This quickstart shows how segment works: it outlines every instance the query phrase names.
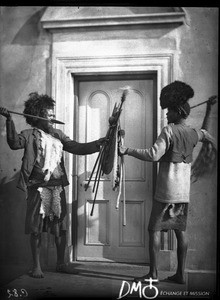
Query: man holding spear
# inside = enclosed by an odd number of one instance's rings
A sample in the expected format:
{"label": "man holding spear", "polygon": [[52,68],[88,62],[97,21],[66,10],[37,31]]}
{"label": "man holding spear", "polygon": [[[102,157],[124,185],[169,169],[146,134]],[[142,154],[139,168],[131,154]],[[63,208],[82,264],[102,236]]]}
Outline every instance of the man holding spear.
{"label": "man holding spear", "polygon": [[[187,221],[187,216],[190,194],[191,165],[193,149],[199,141],[204,143],[201,151],[202,159],[198,159],[193,166],[193,173],[196,177],[200,174],[199,169],[203,166],[203,175],[205,171],[204,166],[210,167],[215,165],[216,151],[215,139],[206,131],[208,114],[206,114],[202,129],[198,130],[190,127],[186,125],[186,120],[190,112],[190,107],[187,101],[194,96],[194,90],[187,84],[180,81],[175,81],[162,89],[160,97],[160,104],[162,109],[168,108],[167,115],[168,125],[163,128],[153,146],[148,149],[133,149],[125,147],[120,147],[120,154],[134,157],[141,160],[153,162],[160,162],[155,194],[150,218],[148,227],[149,239],[150,268],[149,273],[139,278],[135,278],[135,281],[143,281],[150,278],[154,279],[158,281],[157,259],[160,246],[160,231],[174,230],[177,240],[177,269],[175,274],[166,279],[170,281],[181,284],[185,283],[184,275],[187,250],[187,238],[185,233]],[[207,103],[207,111],[209,114],[211,106],[215,103],[215,97],[211,97]]]}
{"label": "man holding spear", "polygon": [[40,95],[36,92],[30,94],[28,99],[25,103],[25,108],[23,114],[17,113],[25,116],[27,122],[33,128],[24,130],[19,135],[16,131],[14,123],[11,117],[11,112],[4,108],[0,107],[0,114],[6,117],[7,140],[9,147],[13,150],[24,149],[24,155],[22,161],[21,171],[17,187],[26,192],[27,192],[27,207],[25,225],[25,233],[30,235],[30,242],[33,259],[33,266],[30,275],[35,278],[42,278],[44,275],[41,269],[40,261],[41,233],[45,231],[54,234],[57,251],[57,263],[56,270],[60,272],[65,271],[64,259],[66,240],[66,203],[64,187],[69,185],[64,165],[63,156],[63,150],[73,154],[84,155],[99,152],[101,146],[105,143],[106,139],[104,138],[88,143],[78,143],[72,140],[60,130],[53,128],[53,123],[65,124],[54,119],[54,109],[55,101],[47,95]]}

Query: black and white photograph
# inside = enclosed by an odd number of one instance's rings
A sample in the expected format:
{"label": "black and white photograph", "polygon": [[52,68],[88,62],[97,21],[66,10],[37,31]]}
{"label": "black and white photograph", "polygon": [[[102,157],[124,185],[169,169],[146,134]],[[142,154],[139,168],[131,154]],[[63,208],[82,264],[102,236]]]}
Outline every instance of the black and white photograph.
{"label": "black and white photograph", "polygon": [[219,7],[195,7],[135,6],[128,3],[83,5],[72,3],[57,5],[55,0],[53,6],[0,5],[0,230],[0,296],[1,300],[79,299],[83,298],[94,299],[215,299],[219,298],[218,197],[218,67]]}

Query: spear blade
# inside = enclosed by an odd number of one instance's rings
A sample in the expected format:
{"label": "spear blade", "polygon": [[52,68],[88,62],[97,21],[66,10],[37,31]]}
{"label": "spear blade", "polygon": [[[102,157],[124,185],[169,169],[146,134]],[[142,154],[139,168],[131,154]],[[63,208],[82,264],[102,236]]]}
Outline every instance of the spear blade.
{"label": "spear blade", "polygon": [[53,119],[49,120],[53,123],[60,124],[65,124],[65,123],[55,119]]}
{"label": "spear blade", "polygon": [[15,114],[27,117],[36,118],[42,120],[50,121],[50,122],[58,124],[66,124],[58,120],[54,119],[49,120],[46,118],[38,116],[36,116],[29,114],[20,113],[12,111],[8,111],[10,112],[8,113]]}

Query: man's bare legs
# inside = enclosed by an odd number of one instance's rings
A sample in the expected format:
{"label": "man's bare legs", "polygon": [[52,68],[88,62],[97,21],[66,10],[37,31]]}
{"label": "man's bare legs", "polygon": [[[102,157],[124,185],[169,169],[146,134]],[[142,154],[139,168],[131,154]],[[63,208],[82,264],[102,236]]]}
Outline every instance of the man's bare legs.
{"label": "man's bare legs", "polygon": [[31,276],[35,278],[43,278],[44,276],[44,275],[41,269],[40,262],[40,257],[41,239],[41,235],[39,234],[34,233],[30,235],[30,242],[32,254],[33,260],[33,267],[31,272],[30,273]]}
{"label": "man's bare legs", "polygon": [[59,237],[55,237],[55,242],[57,250],[57,263],[56,270],[59,272],[66,271],[64,270],[65,266],[64,264],[65,256],[66,239],[66,235],[65,233]]}
{"label": "man's bare legs", "polygon": [[175,231],[174,229],[177,240],[177,270],[175,275],[168,277],[168,279],[177,283],[184,284],[185,282],[185,267],[187,251],[188,246],[186,234],[184,231],[176,230]]}
{"label": "man's bare legs", "polygon": [[[172,281],[180,284],[184,284],[185,282],[185,267],[187,251],[188,246],[187,241],[186,233],[183,231],[178,230],[174,230],[177,240],[177,269],[176,273],[172,276],[171,276],[167,278]],[[160,248],[160,231],[149,231],[149,245],[150,265],[150,269],[148,274],[143,277],[148,278],[150,277],[154,279],[158,278],[158,255]]]}
{"label": "man's bare legs", "polygon": [[[41,278],[45,277],[41,269],[40,260],[41,239],[41,234],[36,234],[34,233],[30,235],[30,241],[32,254],[33,260],[33,266],[30,275],[35,278]],[[57,250],[57,265],[56,270],[60,272],[65,271],[64,268],[65,251],[66,241],[66,234],[64,233],[63,235],[59,237],[55,237],[55,242]]]}
{"label": "man's bare legs", "polygon": [[153,279],[158,279],[158,270],[157,272],[158,264],[158,253],[160,249],[160,231],[155,231],[149,230],[149,248],[150,264],[150,268],[149,273],[141,277],[139,277],[135,278],[135,281],[140,281],[146,279],[152,278]]}
{"label": "man's bare legs", "polygon": [[155,231],[149,230],[149,247],[150,265],[150,269],[148,274],[147,275],[147,276],[157,280],[158,277],[158,255],[160,248],[160,231]]}

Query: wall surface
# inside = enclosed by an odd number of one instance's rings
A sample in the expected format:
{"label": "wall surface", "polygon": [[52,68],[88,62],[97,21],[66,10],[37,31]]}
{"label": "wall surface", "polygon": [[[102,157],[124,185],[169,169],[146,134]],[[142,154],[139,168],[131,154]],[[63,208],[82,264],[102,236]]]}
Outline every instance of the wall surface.
{"label": "wall surface", "polygon": [[[115,31],[105,30],[87,30],[86,38],[81,30],[75,31],[70,42],[68,34],[56,33],[52,50],[51,45],[51,35],[41,27],[40,20],[46,8],[31,6],[29,7],[1,7],[1,92],[0,105],[16,111],[22,111],[24,102],[30,92],[37,91],[41,93],[51,93],[51,72],[50,55],[53,50],[58,55],[62,46],[62,55],[66,49],[68,55],[70,48],[73,55],[102,55],[106,53],[113,55],[121,55],[127,53],[136,55],[145,53],[150,54],[170,53],[174,54],[173,78],[187,82],[194,88],[195,95],[190,104],[193,105],[206,100],[211,96],[217,94],[218,88],[218,8],[185,7],[186,19],[185,24],[176,28],[147,28],[143,29],[133,28],[128,37],[123,28],[119,28]],[[1,259],[6,262],[15,262],[26,263],[30,256],[28,237],[24,235],[25,210],[26,206],[24,193],[15,188],[21,162],[22,150],[14,151],[10,150],[6,141],[5,119],[0,117],[1,142],[0,155],[1,159],[0,172],[0,218],[1,222],[0,231],[2,237],[0,245]],[[216,263],[217,192],[216,173],[207,178],[203,178],[192,184],[191,191],[191,201],[188,224],[189,242],[189,254],[187,260],[187,268],[192,269],[215,269]],[[192,110],[188,121],[190,125],[200,129],[205,112],[205,106],[201,106]],[[211,114],[210,133],[217,137],[217,104]],[[27,126],[22,117],[13,116],[18,132]],[[199,148],[198,146],[194,156],[198,154]],[[64,46],[67,41],[69,46],[65,48]],[[89,12],[85,10],[86,17]]]}
{"label": "wall surface", "polygon": [[[186,8],[187,20],[186,26],[181,27],[179,39],[179,73],[178,77],[189,83],[194,88],[195,96],[191,101],[191,105],[207,100],[210,96],[218,94],[218,23],[218,10],[213,8]],[[214,269],[216,264],[217,231],[217,189],[216,174],[206,178],[200,179],[191,185],[191,202],[188,223],[189,249],[191,249],[188,254],[187,261],[188,268],[193,269]],[[202,106],[192,109],[188,122],[196,128],[201,128],[202,122],[204,117],[206,106]],[[209,132],[217,139],[217,133],[218,105],[216,104],[213,108],[210,118]],[[196,157],[197,151],[193,155]],[[197,149],[200,149],[198,145]]]}
{"label": "wall surface", "polygon": [[[40,19],[45,9],[44,7],[33,7],[1,7],[1,67],[0,65],[1,86],[0,90],[1,96],[0,105],[13,111],[22,112],[24,102],[27,98],[29,93],[36,91],[43,93],[49,92],[47,89],[47,82],[48,70],[47,70],[50,46],[50,39],[47,33],[43,32],[40,25]],[[23,152],[22,150],[12,151],[7,144],[6,137],[5,118],[0,117],[1,142],[0,151],[0,181],[0,212],[1,226],[0,230],[2,238],[0,246],[1,260],[5,263],[26,263],[31,260],[31,256],[29,244],[29,237],[24,234],[24,225],[26,206],[26,197],[25,193],[16,188]],[[13,118],[18,132],[27,127],[28,128],[24,118],[14,114]]]}

